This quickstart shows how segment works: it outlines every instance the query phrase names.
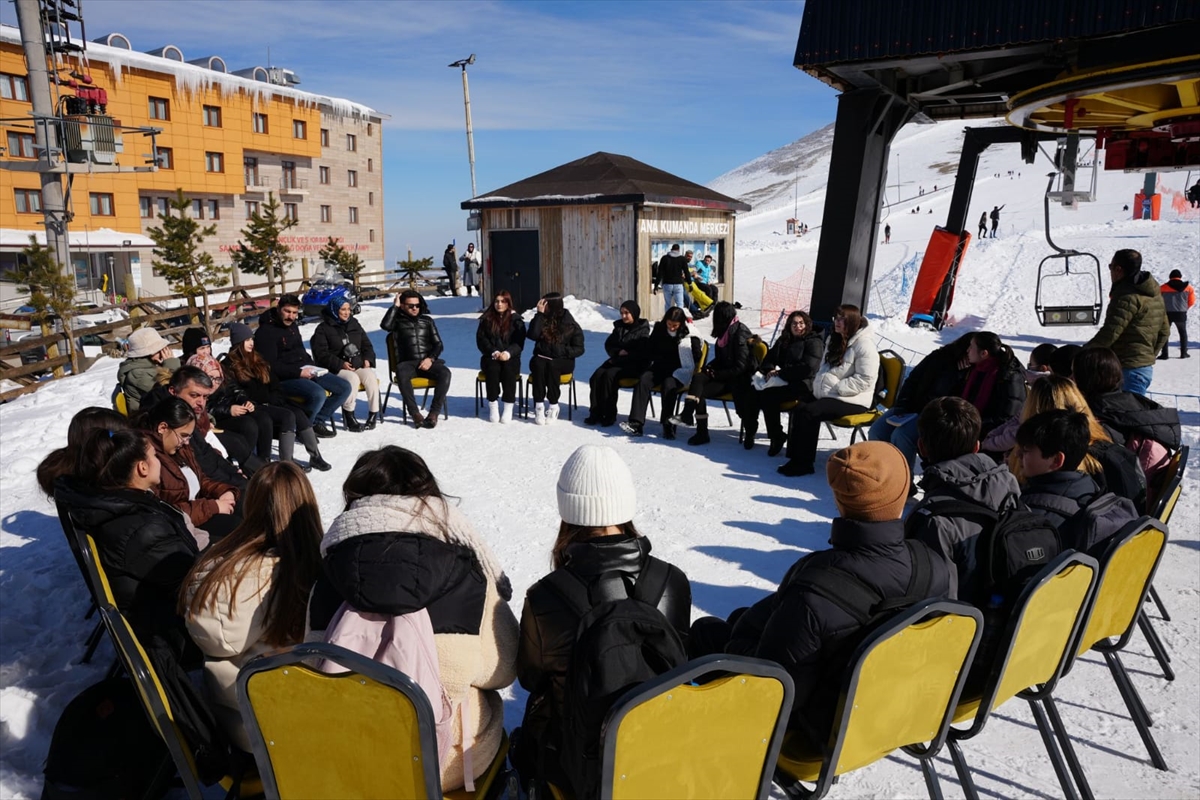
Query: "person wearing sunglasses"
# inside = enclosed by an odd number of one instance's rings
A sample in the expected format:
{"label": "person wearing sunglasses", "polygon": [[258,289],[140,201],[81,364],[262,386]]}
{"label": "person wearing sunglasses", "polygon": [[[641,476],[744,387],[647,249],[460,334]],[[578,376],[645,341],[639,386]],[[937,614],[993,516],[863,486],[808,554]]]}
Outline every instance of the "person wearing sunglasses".
{"label": "person wearing sunglasses", "polygon": [[[390,365],[395,383],[399,386],[407,412],[416,428],[434,428],[444,405],[451,380],[451,373],[440,357],[444,349],[443,343],[434,320],[429,314],[424,298],[415,290],[409,289],[397,295],[393,307],[388,309],[381,323],[382,329],[389,332],[389,355],[395,353],[395,363]],[[411,383],[415,377],[427,378],[435,382],[433,400],[427,416],[422,414]]]}

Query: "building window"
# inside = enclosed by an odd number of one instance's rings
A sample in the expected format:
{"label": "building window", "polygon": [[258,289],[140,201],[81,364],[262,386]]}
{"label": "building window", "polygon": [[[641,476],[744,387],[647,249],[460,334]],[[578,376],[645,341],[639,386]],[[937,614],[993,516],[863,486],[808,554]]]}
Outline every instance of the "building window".
{"label": "building window", "polygon": [[367,162],[367,169],[368,173],[373,172],[373,159],[368,157]]}
{"label": "building window", "polygon": [[93,193],[89,194],[90,212],[93,216],[114,216],[113,203],[113,195],[108,193]]}
{"label": "building window", "polygon": [[36,154],[34,149],[35,143],[34,135],[9,131],[7,134],[7,156],[14,158],[35,158]]}
{"label": "building window", "polygon": [[217,173],[224,173],[224,162],[222,153],[210,152],[206,152],[205,156],[206,172]]}
{"label": "building window", "polygon": [[27,79],[22,76],[13,75],[5,73],[0,73],[0,98],[29,102],[28,86]]}
{"label": "building window", "polygon": [[156,200],[157,212],[158,216],[169,214],[169,198],[159,198]]}
{"label": "building window", "polygon": [[159,169],[170,170],[174,168],[173,157],[173,152],[171,148],[161,147],[156,148]]}
{"label": "building window", "polygon": [[347,170],[348,180],[348,187],[358,187],[357,170]]}
{"label": "building window", "polygon": [[256,201],[245,201],[246,218],[250,219],[258,215],[259,211],[259,203]]}
{"label": "building window", "polygon": [[285,218],[294,221],[298,221],[298,205],[295,203],[284,203]]}
{"label": "building window", "polygon": [[169,100],[164,98],[148,97],[149,111],[149,118],[155,120],[160,120],[169,121],[170,117]]}
{"label": "building window", "polygon": [[319,168],[319,180],[321,184],[326,185],[330,184],[330,169],[323,166]]}
{"label": "building window", "polygon": [[349,207],[349,222],[352,224],[358,224],[359,220],[358,215],[358,207]]}
{"label": "building window", "polygon": [[219,206],[219,200],[207,200],[208,217],[213,220],[217,220],[220,219]]}
{"label": "building window", "polygon": [[327,205],[320,205],[320,221],[323,223],[330,223],[332,220],[331,206]]}
{"label": "building window", "polygon": [[367,127],[367,135],[368,137],[373,136],[373,124],[368,122]]}
{"label": "building window", "polygon": [[370,228],[369,233],[369,242],[374,243],[375,241],[375,230]]}
{"label": "building window", "polygon": [[353,152],[357,152],[357,137],[353,134],[347,134],[347,150]]}
{"label": "building window", "polygon": [[330,143],[330,133],[328,129],[320,129],[320,142],[322,147],[328,147]]}
{"label": "building window", "polygon": [[253,127],[255,133],[264,134],[268,134],[268,118],[266,114],[257,113],[253,113]]}
{"label": "building window", "polygon": [[258,159],[254,157],[244,157],[245,186],[249,187],[258,186],[258,180],[259,176],[258,169]]}
{"label": "building window", "polygon": [[206,105],[203,108],[203,125],[207,127],[214,127],[218,128],[222,127],[221,116],[221,107]]}
{"label": "building window", "polygon": [[192,202],[192,216],[196,219],[204,219],[204,201],[195,198]]}
{"label": "building window", "polygon": [[282,161],[283,185],[283,189],[293,189],[298,188],[298,183],[296,175],[296,167],[295,162],[289,161]]}
{"label": "building window", "polygon": [[374,203],[374,195],[373,191],[368,193],[368,205],[373,207]]}
{"label": "building window", "polygon": [[307,139],[307,129],[306,122],[301,120],[293,120],[293,137],[296,139]]}
{"label": "building window", "polygon": [[140,197],[139,200],[140,216],[143,218],[154,218],[154,207],[153,198],[147,197]]}
{"label": "building window", "polygon": [[34,189],[15,189],[15,195],[16,211],[19,213],[40,213],[42,209],[41,196],[40,190]]}

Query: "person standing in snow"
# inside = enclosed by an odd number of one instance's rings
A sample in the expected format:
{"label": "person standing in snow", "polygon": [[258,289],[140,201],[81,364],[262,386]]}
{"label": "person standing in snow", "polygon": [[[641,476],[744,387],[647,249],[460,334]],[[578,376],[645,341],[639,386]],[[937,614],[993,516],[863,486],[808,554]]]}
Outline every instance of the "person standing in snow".
{"label": "person standing in snow", "polygon": [[890,224],[886,224],[884,231],[884,243],[886,244],[890,243],[891,229]]}
{"label": "person standing in snow", "polygon": [[684,285],[689,279],[688,259],[680,253],[680,248],[678,244],[674,244],[667,255],[662,256],[659,260],[659,265],[657,281],[653,287],[653,291],[656,295],[661,285],[664,295],[664,304],[667,309],[675,306],[687,309]]}
{"label": "person standing in snow", "polygon": [[1123,249],[1116,251],[1109,264],[1111,281],[1110,301],[1102,327],[1084,347],[1110,347],[1119,358],[1124,378],[1123,390],[1144,395],[1152,382],[1155,359],[1166,347],[1170,334],[1170,327],[1159,285],[1151,273],[1142,269],[1142,256],[1137,250]]}
{"label": "person standing in snow", "polygon": [[[1186,328],[1188,311],[1195,303],[1195,288],[1182,279],[1182,272],[1177,269],[1171,271],[1168,282],[1162,285],[1160,289],[1169,325],[1173,324],[1179,333],[1181,358],[1188,358],[1188,341]],[[1158,359],[1166,360],[1169,356],[1166,343]]]}
{"label": "person standing in snow", "polygon": [[1005,207],[1004,205],[994,206],[994,207],[990,214],[991,224],[991,238],[995,238],[998,229],[1000,217],[1000,211]]}
{"label": "person standing in snow", "polygon": [[452,243],[447,246],[443,256],[443,267],[448,279],[449,287],[449,291],[451,295],[457,295],[458,285],[459,287],[457,257],[455,245]]}
{"label": "person standing in snow", "polygon": [[459,259],[463,265],[463,284],[467,291],[467,295],[470,296],[473,288],[477,297],[479,294],[477,283],[478,271],[481,265],[481,261],[479,253],[475,248],[474,243],[469,243],[465,252]]}
{"label": "person standing in snow", "polygon": [[987,234],[987,220],[988,222],[987,211],[981,213],[981,215],[978,226],[978,238],[986,238]]}

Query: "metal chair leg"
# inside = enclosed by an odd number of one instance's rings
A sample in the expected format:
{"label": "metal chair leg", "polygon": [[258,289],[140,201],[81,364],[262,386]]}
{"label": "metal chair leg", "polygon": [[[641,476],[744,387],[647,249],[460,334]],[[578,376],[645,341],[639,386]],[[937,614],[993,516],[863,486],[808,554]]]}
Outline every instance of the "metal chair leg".
{"label": "metal chair leg", "polygon": [[1132,719],[1154,766],[1165,772],[1168,768],[1154,739],[1150,730],[1152,721],[1117,653],[1105,652],[1104,656]]}
{"label": "metal chair leg", "polygon": [[94,598],[89,601],[90,603],[89,608],[84,618],[86,620],[90,619],[96,612],[98,610],[98,606]]}
{"label": "metal chair leg", "polygon": [[949,738],[947,745],[950,751],[951,758],[959,778],[966,800],[979,800],[979,795],[963,753],[959,741]]}
{"label": "metal chair leg", "polygon": [[1139,611],[1137,622],[1151,649],[1167,681],[1173,681],[1176,676],[1170,665],[1171,658],[1165,647],[1144,611]]}
{"label": "metal chair leg", "polygon": [[929,796],[931,800],[945,800],[941,789],[933,757],[919,759]]}
{"label": "metal chair leg", "polygon": [[1079,796],[1077,791],[1065,764],[1061,753],[1055,740],[1045,713],[1040,704],[1030,699],[1029,705],[1034,717],[1035,722],[1064,794],[1065,800],[1079,800]]}
{"label": "metal chair leg", "polygon": [[86,650],[84,655],[81,660],[80,664],[89,664],[102,638],[104,631],[102,622],[97,622],[95,626],[85,641]]}
{"label": "metal chair leg", "polygon": [[1149,590],[1149,596],[1151,600],[1155,605],[1163,621],[1167,622],[1171,622],[1171,617],[1154,586],[1152,585]]}
{"label": "metal chair leg", "polygon": [[1057,738],[1070,770],[1080,791],[1083,800],[1095,800],[1092,790],[1075,751],[1052,696],[1047,696],[1042,702],[1052,728]]}

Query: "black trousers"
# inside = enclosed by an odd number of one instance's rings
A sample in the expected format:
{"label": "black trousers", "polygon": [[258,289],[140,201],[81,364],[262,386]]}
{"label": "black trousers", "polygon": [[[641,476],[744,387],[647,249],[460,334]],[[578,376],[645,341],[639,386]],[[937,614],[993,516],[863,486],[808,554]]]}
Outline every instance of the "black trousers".
{"label": "black trousers", "polygon": [[254,453],[264,460],[269,460],[274,432],[274,419],[265,406],[254,406],[256,411],[238,416],[222,415],[214,419],[223,432],[217,436],[229,453],[240,465],[248,457]]}
{"label": "black trousers", "polygon": [[561,375],[573,373],[575,365],[575,358],[546,358],[535,354],[531,359],[529,367],[532,386],[531,391],[533,403],[548,400],[552,403],[558,403],[561,395]]}
{"label": "black trousers", "polygon": [[[1183,312],[1167,312],[1167,318],[1169,323],[1175,326],[1179,334],[1181,355],[1187,354],[1188,348],[1188,340],[1186,327],[1187,319],[1187,311]],[[1168,343],[1164,345],[1162,352],[1163,357],[1167,356],[1169,341],[1168,337]]]}
{"label": "black trousers", "polygon": [[678,395],[683,392],[683,384],[673,377],[670,372],[662,373],[647,369],[639,377],[639,382],[634,388],[628,422],[644,425],[648,403],[654,386],[660,386],[662,395],[662,406],[659,418],[663,424],[668,422],[673,412]]}
{"label": "black trousers", "polygon": [[729,393],[733,395],[735,407],[741,417],[746,391],[753,391],[745,381],[731,381],[719,380],[702,372],[694,375],[687,391],[687,398],[697,398],[696,415],[701,416],[707,416],[706,398],[718,396]]}
{"label": "black trousers", "polygon": [[589,380],[590,392],[590,416],[597,417],[603,420],[615,420],[617,413],[617,403],[619,391],[618,380],[629,378],[640,378],[643,370],[635,366],[616,366],[607,361],[594,372]]}
{"label": "black trousers", "polygon": [[494,359],[489,355],[483,355],[480,360],[480,370],[484,373],[487,401],[492,402],[502,398],[504,402],[510,404],[515,402],[517,382],[519,378],[520,366],[519,358],[510,358],[506,361]]}
{"label": "black trousers", "polygon": [[739,413],[749,429],[757,430],[757,418],[760,411],[763,415],[767,432],[773,438],[782,438],[784,434],[781,419],[781,404],[795,400],[805,402],[813,400],[810,390],[805,385],[795,386],[790,385],[773,387],[758,391],[752,388],[744,394]]}
{"label": "black trousers", "polygon": [[440,413],[451,383],[451,373],[442,360],[438,359],[433,361],[429,369],[423,371],[418,369],[419,361],[407,361],[399,363],[394,370],[395,381],[401,392],[406,408],[411,412],[418,407],[411,381],[417,377],[427,378],[435,381],[433,402],[429,409],[430,414],[436,411]]}
{"label": "black trousers", "polygon": [[786,454],[789,460],[795,460],[804,465],[814,465],[821,422],[834,419],[849,414],[864,413],[870,410],[863,406],[852,404],[838,398],[824,398],[797,406],[791,414]]}

